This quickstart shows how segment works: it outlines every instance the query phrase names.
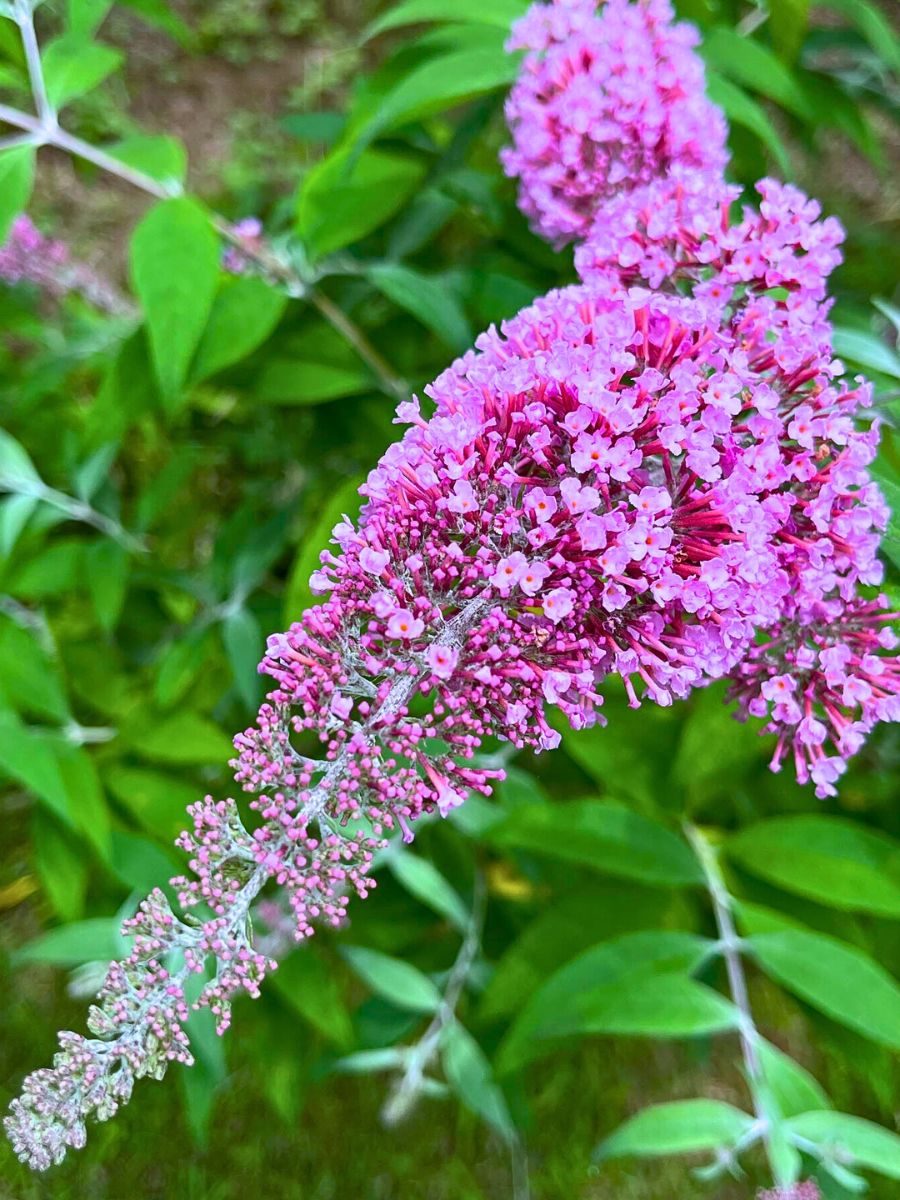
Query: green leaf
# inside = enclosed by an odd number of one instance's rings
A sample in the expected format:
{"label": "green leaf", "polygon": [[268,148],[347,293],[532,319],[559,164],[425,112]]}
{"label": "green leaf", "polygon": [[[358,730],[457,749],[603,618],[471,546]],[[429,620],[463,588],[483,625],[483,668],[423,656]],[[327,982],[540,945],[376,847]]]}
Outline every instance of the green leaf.
{"label": "green leaf", "polygon": [[55,745],[55,750],[60,776],[68,798],[68,809],[76,826],[105,861],[109,858],[111,842],[111,824],[105,796],[93,758],[83,747],[69,744],[57,738]]}
{"label": "green leaf", "polygon": [[855,366],[874,371],[900,381],[900,356],[885,341],[873,334],[854,329],[837,327],[833,332],[832,341],[835,353]]}
{"label": "green leaf", "polygon": [[319,954],[306,945],[282,959],[277,970],[271,977],[272,984],[285,1002],[315,1029],[321,1033],[341,1051],[346,1051],[353,1043],[353,1027],[336,979]]}
{"label": "green leaf", "polygon": [[405,1051],[399,1047],[387,1047],[375,1049],[360,1051],[342,1058],[334,1065],[334,1069],[342,1073],[355,1074],[366,1074],[386,1070],[393,1070],[403,1065],[405,1055]]}
{"label": "green leaf", "polygon": [[411,894],[446,918],[460,931],[465,931],[471,921],[468,910],[457,892],[431,862],[407,851],[397,849],[392,852],[388,860],[392,874]]}
{"label": "green leaf", "polygon": [[191,30],[173,11],[165,0],[120,0],[124,5],[136,12],[149,24],[162,30],[183,46],[190,46],[194,39]]}
{"label": "green leaf", "polygon": [[71,714],[63,683],[58,667],[31,633],[4,616],[0,616],[0,695],[7,705],[21,712],[35,713],[61,723],[67,722]]}
{"label": "green leaf", "polygon": [[131,267],[134,284],[147,318],[153,362],[167,408],[172,411],[179,406],[181,388],[210,313],[219,279],[219,242],[203,209],[195,202],[185,197],[160,202],[145,216],[135,231],[131,243]]}
{"label": "green leaf", "polygon": [[539,913],[499,959],[481,1001],[478,1018],[488,1021],[506,1016],[520,1008],[555,971],[591,946],[631,932],[658,929],[670,920],[674,893],[599,878],[579,886]]}
{"label": "green leaf", "polygon": [[497,1062],[498,1070],[505,1072],[553,1048],[541,1048],[540,1039],[592,1035],[636,1036],[667,1039],[693,1037],[737,1029],[740,1016],[736,1008],[717,992],[680,974],[643,974],[638,972],[612,984],[591,987],[569,1005],[566,1011],[558,1013],[538,1032],[525,1041],[522,1027],[514,1026],[516,1037],[504,1040]]}
{"label": "green leaf", "polygon": [[613,794],[645,812],[659,806],[669,792],[664,782],[672,761],[678,757],[678,738],[683,728],[673,720],[673,709],[646,704],[639,710],[629,709],[623,688],[620,692],[609,689],[604,705],[611,727],[596,726],[573,732],[564,720],[556,724],[562,734],[564,751],[599,785],[603,792]]}
{"label": "green leaf", "polygon": [[287,303],[287,297],[262,280],[252,276],[224,277],[217,294],[191,369],[192,380],[200,381],[244,359],[267,339],[279,322]]}
{"label": "green leaf", "polygon": [[876,5],[868,0],[822,0],[826,7],[841,13],[855,26],[872,47],[876,53],[893,71],[900,73],[900,42],[891,25]]}
{"label": "green leaf", "polygon": [[358,490],[364,479],[351,479],[336,488],[317,515],[311,526],[305,533],[291,570],[285,591],[283,617],[286,625],[298,619],[304,610],[314,604],[321,601],[321,597],[314,596],[309,587],[309,579],[319,565],[321,553],[329,541],[332,531],[345,514],[355,521],[363,501]]}
{"label": "green leaf", "polygon": [[415,1012],[435,1012],[441,1001],[441,996],[434,984],[419,970],[410,964],[368,948],[349,946],[342,948],[342,953],[354,970],[373,991],[388,1000],[398,1008]]}
{"label": "green leaf", "polygon": [[772,153],[781,171],[788,177],[792,174],[791,162],[785,147],[772,123],[762,107],[741,89],[709,67],[707,71],[707,93],[711,101],[721,107],[730,121],[743,126],[756,134]]}
{"label": "green leaf", "polygon": [[710,950],[710,943],[696,935],[677,932],[651,931],[630,934],[593,946],[557,971],[530,997],[503,1040],[497,1060],[498,1069],[507,1071],[552,1049],[548,1040],[582,1034],[615,1032],[659,1036],[679,1036],[716,1028],[731,1028],[735,1010],[717,994],[687,978],[687,972],[697,967]]}
{"label": "green leaf", "polygon": [[43,800],[58,818],[71,827],[75,824],[67,791],[58,764],[54,738],[29,729],[10,711],[0,711],[0,770]]}
{"label": "green leaf", "polygon": [[67,34],[48,43],[42,52],[42,63],[48,97],[54,108],[59,109],[98,86],[122,64],[123,56],[121,52],[110,47],[86,39],[78,34]]}
{"label": "green leaf", "polygon": [[114,872],[127,887],[146,893],[156,887],[165,886],[169,879],[181,870],[181,866],[172,856],[144,837],[115,829],[112,834],[112,850],[110,864]]}
{"label": "green leaf", "polygon": [[793,1117],[785,1124],[788,1132],[815,1143],[843,1162],[868,1168],[894,1179],[900,1179],[900,1138],[894,1132],[859,1117],[827,1110],[807,1112]]}
{"label": "green leaf", "polygon": [[761,1039],[758,1043],[758,1052],[764,1081],[776,1102],[782,1117],[789,1117],[813,1109],[825,1109],[830,1107],[829,1098],[812,1075],[791,1058],[771,1043]]}
{"label": "green leaf", "polygon": [[247,608],[241,608],[226,615],[222,623],[223,642],[237,688],[245,704],[253,710],[257,707],[261,689],[261,682],[257,669],[264,648],[264,640],[257,618]]}
{"label": "green leaf", "polygon": [[521,807],[487,833],[487,840],[502,847],[524,850],[588,866],[607,873],[663,886],[702,883],[702,874],[686,842],[663,826],[612,801],[582,800],[559,804]]}
{"label": "green leaf", "polygon": [[370,391],[374,385],[372,377],[366,368],[353,362],[341,364],[274,358],[263,367],[255,392],[258,399],[266,402],[289,405],[313,405]]}
{"label": "green leaf", "polygon": [[85,553],[88,587],[100,627],[108,634],[117,626],[123,608],[128,584],[130,560],[127,551],[116,542],[105,540],[88,547]]}
{"label": "green leaf", "polygon": [[386,31],[408,25],[436,22],[457,21],[489,25],[504,30],[509,29],[512,23],[525,12],[527,6],[524,0],[454,0],[452,8],[448,8],[446,0],[404,0],[391,8],[370,24],[364,35],[364,40],[369,40]]}
{"label": "green leaf", "polygon": [[0,488],[8,489],[17,484],[41,484],[40,477],[24,447],[15,438],[0,428]]}
{"label": "green leaf", "polygon": [[809,20],[810,0],[769,0],[768,4],[769,20],[773,42],[780,57],[787,62],[795,62],[807,31]]}
{"label": "green leaf", "polygon": [[103,22],[112,5],[112,0],[68,0],[67,8],[68,12],[68,25],[72,34],[76,34],[83,38],[88,38],[92,36]]}
{"label": "green leaf", "polygon": [[315,112],[290,113],[280,119],[279,126],[301,142],[314,143],[321,143],[331,147],[344,130],[347,122],[346,114],[340,112],[327,110]]}
{"label": "green leaf", "polygon": [[178,138],[167,135],[134,135],[104,147],[105,152],[127,165],[164,184],[183,184],[187,173],[187,153],[183,144]]}
{"label": "green leaf", "polygon": [[297,210],[297,231],[312,256],[319,257],[355,242],[382,224],[400,208],[421,183],[425,174],[425,165],[421,160],[396,152],[373,149],[367,150],[354,159],[351,147],[343,145],[324,158],[305,178],[298,193]]}
{"label": "green leaf", "polygon": [[381,263],[369,266],[366,273],[371,282],[393,302],[411,314],[440,338],[449,349],[461,354],[472,344],[473,334],[462,308],[447,285],[414,269],[396,263]]}
{"label": "green leaf", "polygon": [[791,71],[765,46],[752,38],[743,36],[731,27],[719,26],[704,33],[701,52],[706,62],[731,79],[777,102],[783,107],[803,119],[811,118],[809,101]]}
{"label": "green leaf", "polygon": [[77,966],[90,961],[110,961],[120,956],[122,949],[122,940],[119,936],[117,918],[102,917],[90,919],[70,924],[51,930],[13,953],[16,965],[26,963],[41,963],[65,967]]}
{"label": "green leaf", "polygon": [[197,786],[176,776],[139,767],[113,763],[104,770],[103,779],[113,796],[146,830],[170,843],[184,827],[187,821],[186,808],[198,799]]}
{"label": "green leaf", "polygon": [[725,1102],[709,1099],[692,1099],[655,1105],[643,1110],[623,1124],[598,1147],[594,1158],[601,1159],[628,1156],[652,1157],[732,1147],[743,1137],[754,1123],[752,1116]]}
{"label": "green leaf", "polygon": [[432,57],[402,75],[398,82],[380,101],[374,113],[363,126],[355,131],[357,148],[367,146],[380,135],[399,126],[434,115],[481,95],[507,87],[515,80],[519,69],[519,55],[507,53],[499,42],[496,49],[465,49]]}
{"label": "green leaf", "polygon": [[38,506],[38,499],[25,495],[17,495],[13,494],[0,501],[0,558],[6,558],[10,556],[21,534]]}
{"label": "green leaf", "polygon": [[122,735],[137,754],[151,761],[166,764],[190,765],[213,764],[224,766],[234,753],[233,744],[219,727],[207,718],[196,712],[178,712],[161,718],[157,715],[148,716],[129,732],[122,730]]}
{"label": "green leaf", "polygon": [[858,949],[826,935],[798,929],[753,935],[748,942],[749,948],[765,971],[786,988],[820,1011],[878,1043],[900,1049],[900,988],[882,967]]}
{"label": "green leaf", "polygon": [[84,845],[77,840],[57,821],[40,809],[35,809],[32,816],[31,841],[34,869],[53,911],[63,920],[69,922],[79,919],[83,915],[88,876],[88,861]]}
{"label": "green leaf", "polygon": [[823,904],[854,911],[866,911],[889,917],[900,917],[900,847],[886,835],[871,831],[859,824],[842,818],[820,815],[796,815],[775,818],[752,826],[727,840],[724,850],[748,871],[789,891],[807,896]]}
{"label": "green leaf", "polygon": [[736,720],[726,699],[724,686],[714,685],[696,693],[691,697],[674,761],[671,767],[671,778],[679,794],[683,794],[696,806],[714,800],[737,779],[745,779],[755,765],[762,768],[771,757],[773,747],[749,725]]}
{"label": "green leaf", "polygon": [[515,1129],[503,1095],[493,1078],[490,1063],[478,1043],[457,1021],[444,1026],[441,1036],[441,1060],[448,1083],[465,1106],[478,1116],[482,1118],[508,1142],[515,1138]]}
{"label": "green leaf", "polygon": [[194,628],[186,631],[167,646],[160,658],[154,688],[154,699],[161,708],[170,708],[181,700],[198,677],[206,661],[210,643],[209,632],[207,628]]}
{"label": "green leaf", "polygon": [[0,151],[0,245],[6,242],[14,220],[27,206],[32,193],[36,152],[34,146],[24,145]]}
{"label": "green leaf", "polygon": [[[226,1075],[226,1066],[223,1039],[217,1035],[215,1017],[208,1008],[197,1010],[192,1008],[185,1026],[195,1063],[188,1068],[181,1066],[179,1073],[186,1103],[188,1120],[194,1140],[202,1147],[206,1145],[216,1094]],[[206,972],[199,976],[192,976],[186,988],[186,1002],[192,1006],[210,975]]]}
{"label": "green leaf", "polygon": [[34,555],[15,572],[9,584],[10,589],[20,601],[27,600],[37,601],[49,597],[56,597],[68,590],[73,590],[80,586],[85,542],[77,538],[58,539]]}

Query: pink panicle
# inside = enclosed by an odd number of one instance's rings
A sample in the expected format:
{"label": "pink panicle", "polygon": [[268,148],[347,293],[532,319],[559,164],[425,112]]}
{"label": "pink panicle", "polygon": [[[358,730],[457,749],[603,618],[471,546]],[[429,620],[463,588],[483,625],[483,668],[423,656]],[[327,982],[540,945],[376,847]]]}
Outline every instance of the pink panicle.
{"label": "pink panicle", "polygon": [[31,282],[56,294],[63,294],[73,286],[65,271],[69,258],[68,249],[63,243],[46,237],[38,230],[28,216],[22,214],[15,218],[6,242],[0,248],[0,279],[9,284],[16,284],[23,281]]}
{"label": "pink panicle", "polygon": [[514,144],[500,155],[507,174],[519,178],[519,205],[538,233],[556,246],[586,237],[596,214],[611,198],[664,175],[676,166],[697,169],[713,183],[720,178],[727,160],[727,127],[722,113],[706,98],[703,63],[694,50],[699,37],[691,25],[676,23],[669,0],[607,0],[598,7],[594,0],[558,0],[551,4],[536,3],[514,27],[509,48],[527,50],[519,77],[507,99],[506,114]]}

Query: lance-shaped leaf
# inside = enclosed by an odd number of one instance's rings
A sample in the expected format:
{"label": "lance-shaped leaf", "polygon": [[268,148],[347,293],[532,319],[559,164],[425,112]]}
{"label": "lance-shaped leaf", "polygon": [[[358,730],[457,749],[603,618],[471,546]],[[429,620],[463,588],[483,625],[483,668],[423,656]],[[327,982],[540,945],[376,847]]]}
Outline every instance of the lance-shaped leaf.
{"label": "lance-shaped leaf", "polygon": [[622,1125],[596,1149],[595,1158],[600,1159],[628,1156],[652,1157],[673,1154],[680,1154],[731,1147],[741,1139],[753,1125],[754,1117],[731,1105],[717,1100],[700,1098],[655,1105],[640,1112]]}
{"label": "lance-shaped leaf", "polygon": [[582,800],[556,805],[530,805],[519,808],[487,835],[491,842],[505,848],[524,850],[584,865],[611,874],[662,886],[696,884],[703,881],[700,869],[685,840],[662,825],[612,801]]}

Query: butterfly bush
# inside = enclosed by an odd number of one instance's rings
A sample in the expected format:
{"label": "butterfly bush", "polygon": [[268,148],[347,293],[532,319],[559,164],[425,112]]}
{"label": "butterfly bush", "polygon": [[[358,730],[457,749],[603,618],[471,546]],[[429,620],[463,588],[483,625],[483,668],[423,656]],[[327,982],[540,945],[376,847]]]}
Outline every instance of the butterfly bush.
{"label": "butterfly bush", "polygon": [[[896,719],[900,681],[883,603],[868,596],[882,578],[875,550],[888,513],[869,473],[878,427],[857,429],[855,419],[871,400],[865,381],[847,381],[831,352],[825,281],[839,258],[840,228],[798,191],[763,180],[760,207],[730,219],[735,192],[709,170],[724,161],[720,119],[707,111],[689,33],[670,25],[668,5],[608,2],[599,15],[582,2],[533,8],[515,35],[536,47],[509,112],[521,153],[524,115],[554,110],[553,138],[531,149],[563,161],[586,148],[570,189],[552,190],[571,170],[521,171],[533,218],[549,237],[588,236],[576,257],[582,283],[550,293],[495,329],[396,414],[405,431],[368,477],[360,521],[341,520],[310,584],[323,601],[269,642],[260,669],[275,683],[253,724],[235,739],[234,777],[248,797],[249,817],[234,800],[203,799],[189,810],[193,827],[179,837],[191,871],[150,894],[125,926],[132,951],[111,968],[88,1020],[90,1036],[63,1032],[52,1067],[29,1075],[5,1122],[17,1154],[42,1170],[85,1142],[87,1119],[112,1117],[140,1077],[162,1078],[171,1061],[192,1062],[186,1023],[192,1006],[211,1009],[223,1033],[236,995],[256,995],[286,941],[343,922],[350,897],[371,892],[373,856],[397,833],[408,841],[422,814],[449,815],[471,790],[486,794],[502,772],[486,767],[477,751],[494,738],[542,752],[560,743],[559,718],[576,728],[603,722],[601,685],[616,677],[632,703],[668,704],[715,679],[729,679],[743,711],[765,719],[778,735],[773,767],[792,754],[799,777],[825,795],[876,720]],[[579,151],[564,145],[579,124]],[[693,163],[694,142],[712,157]]]}
{"label": "butterfly bush", "polygon": [[538,233],[556,246],[585,238],[596,212],[610,199],[682,165],[702,170],[713,182],[720,177],[726,162],[727,125],[720,110],[706,99],[703,63],[693,49],[700,38],[693,26],[674,22],[670,0],[607,0],[598,7],[594,0],[560,0],[553,4],[535,4],[514,26],[509,48],[527,50],[521,73],[507,100],[506,115],[514,144],[501,153],[506,174],[519,179],[519,205]]}

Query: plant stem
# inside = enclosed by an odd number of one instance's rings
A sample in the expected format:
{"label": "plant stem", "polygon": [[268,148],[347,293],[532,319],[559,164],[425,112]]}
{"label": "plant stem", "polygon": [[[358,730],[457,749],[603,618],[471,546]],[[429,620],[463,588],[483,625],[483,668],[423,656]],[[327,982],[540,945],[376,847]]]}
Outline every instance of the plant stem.
{"label": "plant stem", "polygon": [[16,0],[14,8],[14,18],[20,30],[31,88],[39,120],[46,129],[56,125],[56,113],[48,97],[34,24],[32,3],[28,0]]}
{"label": "plant stem", "polygon": [[437,1054],[443,1030],[455,1020],[455,1011],[480,946],[485,904],[483,879],[476,875],[471,918],[458,954],[449,975],[440,1004],[423,1036],[409,1051],[404,1071],[393,1087],[382,1111],[382,1119],[387,1126],[402,1121],[409,1113],[419,1096],[424,1075]]}
{"label": "plant stem", "polygon": [[309,300],[325,318],[353,347],[359,356],[370,368],[376,376],[385,392],[401,400],[408,398],[408,390],[404,382],[395,375],[388,364],[371,343],[359,327],[326,295],[320,291],[311,289],[308,293]]}
{"label": "plant stem", "polygon": [[702,869],[711,902],[719,936],[719,948],[725,963],[732,1000],[739,1013],[739,1033],[743,1062],[752,1097],[755,1114],[759,1123],[769,1162],[776,1184],[780,1185],[785,1182],[771,1146],[771,1123],[769,1114],[761,1106],[760,1095],[765,1086],[759,1047],[762,1039],[753,1017],[741,953],[741,941],[737,934],[733,918],[734,900],[727,888],[718,860],[716,848],[699,827],[686,823],[685,831]]}

